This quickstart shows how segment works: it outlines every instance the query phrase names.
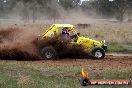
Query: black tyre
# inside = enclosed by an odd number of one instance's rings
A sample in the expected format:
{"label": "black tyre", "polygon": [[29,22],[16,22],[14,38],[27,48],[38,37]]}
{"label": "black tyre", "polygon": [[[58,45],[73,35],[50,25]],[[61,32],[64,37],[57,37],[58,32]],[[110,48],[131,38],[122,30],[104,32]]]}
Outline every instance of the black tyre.
{"label": "black tyre", "polygon": [[105,56],[105,50],[99,47],[95,47],[97,48],[93,48],[91,54],[92,52],[92,56],[97,59],[103,59]]}
{"label": "black tyre", "polygon": [[47,60],[53,60],[57,59],[57,53],[55,49],[51,46],[46,47],[42,48],[41,53],[41,58]]}

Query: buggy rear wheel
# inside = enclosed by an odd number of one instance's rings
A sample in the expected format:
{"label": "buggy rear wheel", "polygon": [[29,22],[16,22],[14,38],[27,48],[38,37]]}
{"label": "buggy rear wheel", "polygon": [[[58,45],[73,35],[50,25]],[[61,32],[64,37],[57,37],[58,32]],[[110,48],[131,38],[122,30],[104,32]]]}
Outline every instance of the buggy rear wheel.
{"label": "buggy rear wheel", "polygon": [[53,60],[57,59],[57,53],[55,49],[51,46],[47,46],[47,47],[42,48],[41,53],[41,58],[47,60]]}

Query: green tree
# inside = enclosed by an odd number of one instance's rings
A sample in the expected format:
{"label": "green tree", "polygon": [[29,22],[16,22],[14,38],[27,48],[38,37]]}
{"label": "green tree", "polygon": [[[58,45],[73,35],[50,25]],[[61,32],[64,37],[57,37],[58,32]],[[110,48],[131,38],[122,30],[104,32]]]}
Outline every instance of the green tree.
{"label": "green tree", "polygon": [[96,12],[98,15],[105,17],[109,17],[113,16],[113,2],[111,2],[108,0],[89,0],[91,1],[86,1],[82,3],[81,7],[86,10],[87,10],[88,13],[92,11]]}
{"label": "green tree", "polygon": [[14,8],[15,3],[16,5],[16,0],[0,0],[0,17],[3,18],[8,18],[8,12],[9,14],[12,10],[12,8]]}
{"label": "green tree", "polygon": [[59,4],[66,10],[72,9],[79,6],[80,0],[59,0]]}
{"label": "green tree", "polygon": [[132,0],[128,0],[128,11],[127,9],[128,15],[128,21],[132,21],[132,17],[131,19],[132,13]]}
{"label": "green tree", "polygon": [[117,19],[118,20],[122,22],[125,14],[128,13],[130,19],[132,12],[132,1],[130,0],[116,0],[112,1],[106,0],[89,0],[91,1],[86,1],[82,3],[81,7],[86,11],[89,13],[92,11],[96,12],[97,14],[103,17],[108,17],[106,18],[111,17],[116,17]]}
{"label": "green tree", "polygon": [[117,12],[116,16],[118,20],[122,22],[123,20],[123,18],[127,10],[128,6],[128,1],[126,0],[116,0],[114,1],[115,9],[114,7],[116,14]]}

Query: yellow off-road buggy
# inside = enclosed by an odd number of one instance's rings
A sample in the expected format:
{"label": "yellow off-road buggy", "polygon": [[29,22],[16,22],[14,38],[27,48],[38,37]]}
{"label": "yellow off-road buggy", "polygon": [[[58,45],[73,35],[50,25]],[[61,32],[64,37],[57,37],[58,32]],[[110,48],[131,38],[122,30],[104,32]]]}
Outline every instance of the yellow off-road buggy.
{"label": "yellow off-road buggy", "polygon": [[101,41],[101,42],[80,36],[80,34],[76,32],[74,26],[70,24],[53,24],[50,28],[39,37],[38,41],[42,43],[38,45],[42,46],[38,48],[40,48],[40,53],[42,58],[45,59],[54,59],[58,58],[58,55],[62,53],[63,53],[69,49],[68,53],[74,53],[72,52],[77,53],[73,51],[73,50],[77,48],[81,51],[81,50],[85,52],[86,53],[87,53],[95,58],[100,59],[105,57],[105,51],[107,48],[107,46],[105,44],[105,40]]}

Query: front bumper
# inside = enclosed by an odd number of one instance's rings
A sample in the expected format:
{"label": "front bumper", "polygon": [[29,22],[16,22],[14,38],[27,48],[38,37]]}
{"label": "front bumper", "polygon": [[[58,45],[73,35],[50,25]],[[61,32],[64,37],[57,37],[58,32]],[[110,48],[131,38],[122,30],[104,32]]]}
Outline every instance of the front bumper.
{"label": "front bumper", "polygon": [[105,50],[107,50],[107,45],[103,45],[102,48]]}

